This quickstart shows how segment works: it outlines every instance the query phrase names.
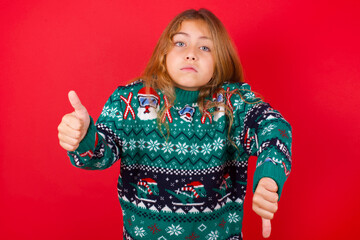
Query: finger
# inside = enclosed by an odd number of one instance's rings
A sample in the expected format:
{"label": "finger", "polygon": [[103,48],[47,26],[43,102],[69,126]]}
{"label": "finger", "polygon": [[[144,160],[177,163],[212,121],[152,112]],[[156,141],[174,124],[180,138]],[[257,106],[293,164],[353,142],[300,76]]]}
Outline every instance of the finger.
{"label": "finger", "polygon": [[271,223],[269,219],[266,219],[262,218],[262,234],[264,238],[268,238],[270,236],[271,232]]}
{"label": "finger", "polygon": [[75,146],[79,145],[80,140],[78,139],[73,138],[68,136],[61,133],[59,133],[58,136],[59,140],[64,143],[66,143],[70,145]]}
{"label": "finger", "polygon": [[279,199],[279,197],[277,193],[276,192],[272,192],[267,190],[263,191],[261,191],[257,194],[259,194],[266,200],[272,203],[277,203]]}
{"label": "finger", "polygon": [[75,130],[68,126],[69,125],[64,124],[60,124],[58,127],[58,134],[61,134],[74,139],[78,139],[79,140],[81,138],[82,134],[81,130]]}
{"label": "finger", "polygon": [[77,117],[75,112],[69,114],[67,114],[64,116],[60,125],[65,125],[69,128],[75,130],[81,130],[83,127],[83,122]]}
{"label": "finger", "polygon": [[259,201],[256,201],[256,198],[253,202],[254,205],[269,212],[274,213],[278,210],[278,206],[277,202],[275,203],[270,202],[263,199]]}
{"label": "finger", "polygon": [[274,215],[275,214],[271,212],[259,207],[260,206],[254,205],[253,204],[253,208],[252,206],[254,212],[261,217],[267,219],[273,219]]}
{"label": "finger", "polygon": [[88,115],[88,113],[85,107],[82,105],[80,100],[75,91],[71,91],[68,93],[68,97],[71,104],[74,109],[77,116],[78,117],[82,119],[86,118]]}
{"label": "finger", "polygon": [[277,192],[278,191],[278,187],[276,182],[272,179],[267,177],[265,177],[260,180],[262,184],[265,188],[266,189],[269,191],[273,192]]}
{"label": "finger", "polygon": [[69,151],[74,151],[78,148],[78,144],[77,146],[73,146],[68,144],[61,141],[59,141],[60,146],[66,150]]}

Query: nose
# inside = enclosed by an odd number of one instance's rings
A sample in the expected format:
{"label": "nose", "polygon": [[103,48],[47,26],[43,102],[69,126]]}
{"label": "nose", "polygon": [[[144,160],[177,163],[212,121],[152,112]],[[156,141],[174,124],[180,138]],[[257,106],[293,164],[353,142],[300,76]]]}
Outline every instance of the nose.
{"label": "nose", "polygon": [[186,60],[190,61],[194,61],[197,60],[197,57],[195,53],[195,50],[191,48],[190,47],[186,53],[185,58],[186,56]]}

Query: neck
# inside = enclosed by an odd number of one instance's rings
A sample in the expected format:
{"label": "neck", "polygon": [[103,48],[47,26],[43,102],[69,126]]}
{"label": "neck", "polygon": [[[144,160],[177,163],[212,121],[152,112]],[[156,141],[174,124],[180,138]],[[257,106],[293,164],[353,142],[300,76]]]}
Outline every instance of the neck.
{"label": "neck", "polygon": [[196,103],[198,98],[199,92],[200,91],[190,91],[186,90],[176,87],[175,86],[176,102],[177,103],[186,104],[186,103],[190,104],[192,103]]}

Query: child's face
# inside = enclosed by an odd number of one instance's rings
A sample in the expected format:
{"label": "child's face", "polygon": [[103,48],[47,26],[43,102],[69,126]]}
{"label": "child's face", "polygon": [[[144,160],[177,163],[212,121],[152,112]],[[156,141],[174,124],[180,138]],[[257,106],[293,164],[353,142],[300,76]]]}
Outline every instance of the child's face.
{"label": "child's face", "polygon": [[173,36],[173,46],[169,51],[166,57],[166,67],[169,74],[176,86],[185,90],[194,91],[207,84],[213,75],[215,62],[214,63],[213,49],[213,43],[210,32],[205,22],[200,20],[187,20],[182,22],[180,30]]}

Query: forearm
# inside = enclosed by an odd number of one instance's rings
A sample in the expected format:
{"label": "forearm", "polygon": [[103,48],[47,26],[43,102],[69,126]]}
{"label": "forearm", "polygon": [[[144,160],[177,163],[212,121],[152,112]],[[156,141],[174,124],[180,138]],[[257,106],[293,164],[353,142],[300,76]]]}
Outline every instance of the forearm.
{"label": "forearm", "polygon": [[258,142],[254,152],[256,156],[258,156],[256,169],[254,176],[254,183],[253,190],[255,190],[260,179],[267,177],[272,178],[278,186],[278,192],[280,198],[283,186],[291,170],[291,151],[292,133],[290,124],[275,110],[269,107],[264,110],[264,115],[261,120],[256,129],[256,134]]}
{"label": "forearm", "polygon": [[121,143],[118,139],[115,133],[114,133],[104,124],[98,124],[95,126],[92,119],[87,133],[83,140],[80,143],[79,147],[74,151],[68,153],[71,163],[78,168],[95,170],[99,170],[108,168],[120,158],[121,148]]}

